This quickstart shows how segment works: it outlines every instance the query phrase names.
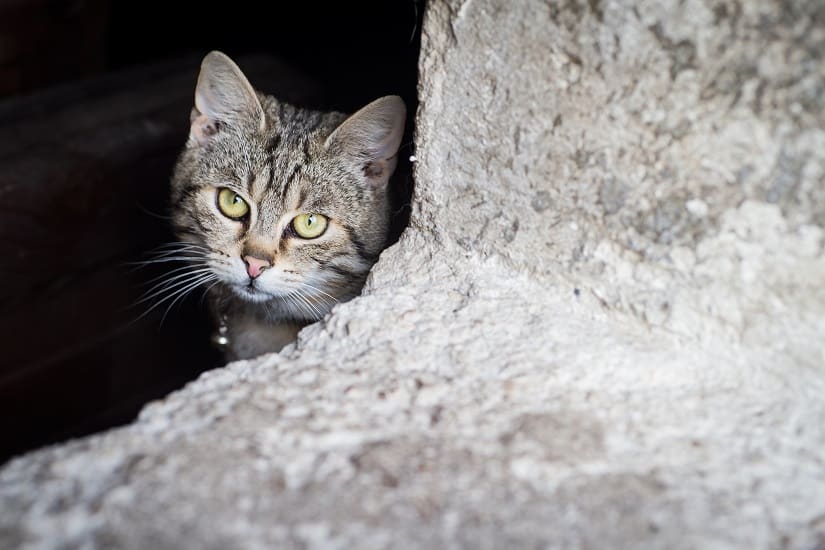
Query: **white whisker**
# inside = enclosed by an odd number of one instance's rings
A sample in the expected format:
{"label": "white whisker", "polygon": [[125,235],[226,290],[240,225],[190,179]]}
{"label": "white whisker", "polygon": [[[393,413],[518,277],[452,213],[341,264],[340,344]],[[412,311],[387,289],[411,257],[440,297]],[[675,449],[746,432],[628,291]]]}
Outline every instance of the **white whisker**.
{"label": "white whisker", "polygon": [[136,321],[140,320],[162,304],[175,297],[187,293],[205,282],[209,282],[218,277],[213,274],[206,274],[196,278],[194,281],[185,281],[190,285],[178,288],[159,300],[137,318],[134,320]]}
{"label": "white whisker", "polygon": [[208,256],[205,255],[201,256],[187,256],[179,255],[177,256],[171,256],[136,262],[127,262],[127,265],[133,265],[141,267],[154,264],[161,263],[165,263],[175,261],[192,261],[208,259]]}
{"label": "white whisker", "polygon": [[335,297],[324,291],[308,283],[304,282],[298,282],[303,286],[307,287],[320,294],[327,297],[333,301],[337,303],[339,300]]}
{"label": "white whisker", "polygon": [[162,244],[151,251],[162,250],[172,248],[198,248],[204,250],[211,250],[207,247],[195,243],[187,242],[171,242],[169,243]]}
{"label": "white whisker", "polygon": [[306,304],[313,317],[319,319],[325,315],[322,312],[312,300],[304,293],[300,289],[296,289],[294,291],[299,299],[305,304]]}
{"label": "white whisker", "polygon": [[289,292],[285,297],[293,309],[297,310],[298,313],[306,313],[306,307],[303,303],[298,300],[293,292]]}
{"label": "white whisker", "polygon": [[186,284],[193,276],[211,272],[211,268],[203,268],[174,276],[167,280],[156,284],[151,288],[145,292],[143,296],[134,304],[137,305],[150,300],[160,294]]}
{"label": "white whisker", "polygon": [[190,292],[202,284],[209,281],[213,278],[218,278],[214,275],[209,276],[211,277],[204,280],[200,280],[196,281],[190,286],[185,288],[182,292],[178,291],[178,296],[169,304],[164,313],[162,317],[160,322],[160,326],[162,326],[165,319],[170,311],[174,305],[185,297]]}
{"label": "white whisker", "polygon": [[206,297],[210,290],[220,283],[220,279],[217,279],[217,280],[207,287],[204,291],[200,299],[200,305],[202,306]]}
{"label": "white whisker", "polygon": [[186,265],[181,267],[176,268],[166,273],[164,273],[146,281],[142,284],[147,284],[147,285],[176,273],[183,271],[192,269],[194,267],[204,267],[208,265],[206,262],[198,262],[200,263],[190,265]]}

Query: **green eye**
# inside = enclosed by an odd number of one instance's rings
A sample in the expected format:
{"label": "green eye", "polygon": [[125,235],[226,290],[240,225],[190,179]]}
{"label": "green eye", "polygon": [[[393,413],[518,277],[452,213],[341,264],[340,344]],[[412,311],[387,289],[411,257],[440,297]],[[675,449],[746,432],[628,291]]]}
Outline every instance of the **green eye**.
{"label": "green eye", "polygon": [[226,216],[233,219],[240,219],[247,215],[249,208],[248,204],[235,192],[227,188],[222,188],[218,190],[217,203],[219,210]]}
{"label": "green eye", "polygon": [[322,235],[327,227],[328,221],[326,217],[320,214],[314,214],[310,213],[297,216],[293,219],[292,224],[294,230],[300,238],[309,239],[313,239]]}

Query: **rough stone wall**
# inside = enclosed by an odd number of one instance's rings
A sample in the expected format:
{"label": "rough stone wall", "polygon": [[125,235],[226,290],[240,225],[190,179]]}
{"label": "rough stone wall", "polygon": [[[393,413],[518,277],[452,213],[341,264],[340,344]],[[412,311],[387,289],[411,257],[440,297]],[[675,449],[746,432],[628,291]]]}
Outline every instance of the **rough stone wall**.
{"label": "rough stone wall", "polygon": [[[818,346],[809,345],[823,330],[822,230],[825,214],[825,4],[814,2],[502,2],[468,2],[431,8],[424,49],[420,138],[422,165],[418,222],[424,222],[444,241],[457,241],[466,251],[505,256],[515,269],[585,287],[585,294],[611,310],[629,313],[650,324],[701,342],[723,339],[753,346],[791,338],[795,352],[812,364],[823,361]],[[443,209],[468,213],[461,223],[443,224]],[[427,115],[435,111],[441,124],[427,125]],[[789,320],[780,340],[777,319]]]}
{"label": "rough stone wall", "polygon": [[0,547],[250,548],[546,547],[571,548],[818,548],[825,543],[825,255],[822,244],[825,219],[825,9],[821,2],[663,0],[655,2],[430,1],[427,9],[422,46],[415,199],[411,224],[398,244],[383,253],[361,298],[341,305],[281,354],[228,365],[145,409],[138,421],[128,427],[24,456],[0,470]]}

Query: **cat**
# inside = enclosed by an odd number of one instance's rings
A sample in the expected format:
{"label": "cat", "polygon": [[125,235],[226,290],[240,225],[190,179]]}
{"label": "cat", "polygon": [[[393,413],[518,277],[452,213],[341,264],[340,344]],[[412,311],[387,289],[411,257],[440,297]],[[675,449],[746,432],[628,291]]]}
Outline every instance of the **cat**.
{"label": "cat", "polygon": [[395,169],[406,118],[406,106],[399,96],[382,96],[350,116],[337,112],[322,112],[298,108],[256,91],[236,64],[226,55],[215,50],[204,57],[197,82],[189,136],[175,166],[171,181],[172,224],[179,241],[174,253],[188,261],[183,284],[207,287],[210,305],[220,327],[219,338],[230,361],[276,351],[294,340],[302,327],[323,318],[335,304],[359,295],[368,273],[387,242],[391,216],[390,179]]}

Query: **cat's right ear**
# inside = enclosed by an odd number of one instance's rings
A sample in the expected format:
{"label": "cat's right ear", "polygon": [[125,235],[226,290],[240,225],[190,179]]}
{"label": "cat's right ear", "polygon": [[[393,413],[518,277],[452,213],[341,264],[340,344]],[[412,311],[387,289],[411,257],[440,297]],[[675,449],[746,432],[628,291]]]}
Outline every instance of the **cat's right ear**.
{"label": "cat's right ear", "polygon": [[229,57],[219,51],[212,51],[203,58],[195,92],[195,106],[191,113],[190,144],[206,145],[220,129],[221,125],[230,125],[244,121],[251,121],[263,130],[265,123],[264,113],[255,91],[243,73]]}
{"label": "cat's right ear", "polygon": [[399,96],[392,95],[377,99],[346,119],[325,141],[325,147],[337,154],[345,155],[358,162],[366,179],[374,189],[385,187],[394,171],[397,163],[397,154],[403,135],[406,116],[406,106]]}

